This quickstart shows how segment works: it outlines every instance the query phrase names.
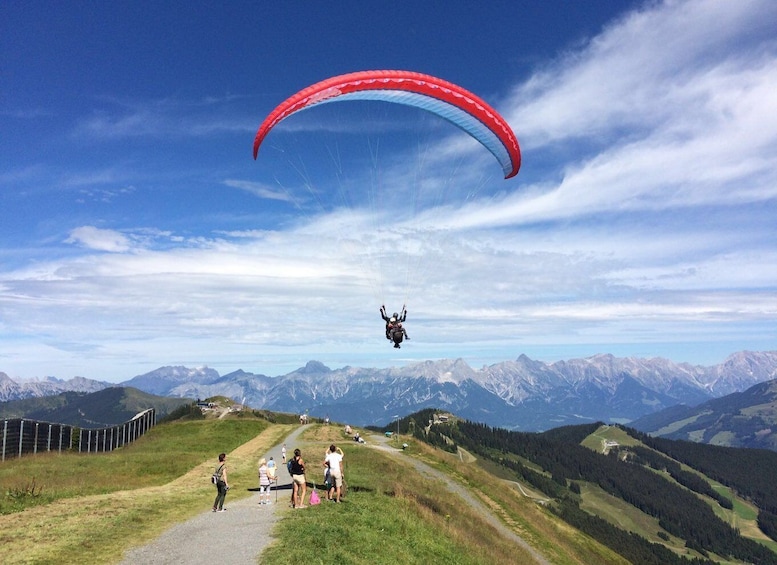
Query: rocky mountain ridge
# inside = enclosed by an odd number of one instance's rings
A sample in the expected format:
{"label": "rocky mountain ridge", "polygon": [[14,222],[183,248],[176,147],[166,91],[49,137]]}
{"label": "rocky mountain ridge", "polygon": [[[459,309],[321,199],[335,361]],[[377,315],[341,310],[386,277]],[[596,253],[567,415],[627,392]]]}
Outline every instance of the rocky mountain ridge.
{"label": "rocky mountain ridge", "polygon": [[7,374],[0,372],[0,402],[14,400],[54,395],[69,391],[89,393],[96,392],[115,385],[111,383],[76,377],[66,380],[58,379],[54,377],[47,377],[43,379],[17,382],[11,379]]}
{"label": "rocky mountain ridge", "polygon": [[625,423],[678,404],[694,405],[735,392],[742,391],[757,383],[777,378],[777,352],[743,352],[730,355],[722,364],[709,367],[674,362],[664,359],[619,358],[608,354],[551,363],[533,360],[522,354],[518,359],[474,369],[462,359],[431,361],[383,369],[348,367],[333,370],[314,360],[295,371],[276,378],[240,370],[222,376],[212,368],[164,367],[121,383],[153,394],[177,397],[202,398],[219,395],[228,396],[251,407],[330,418],[355,425],[384,424],[397,415],[403,415],[428,407],[446,409],[471,420],[516,430],[537,431],[565,425],[597,421]]}

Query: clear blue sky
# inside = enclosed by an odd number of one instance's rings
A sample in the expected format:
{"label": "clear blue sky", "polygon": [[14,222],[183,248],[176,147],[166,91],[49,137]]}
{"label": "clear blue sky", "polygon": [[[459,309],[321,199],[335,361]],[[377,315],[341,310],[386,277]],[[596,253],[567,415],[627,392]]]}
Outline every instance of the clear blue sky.
{"label": "clear blue sky", "polygon": [[[461,357],[475,367],[520,356],[550,361],[605,352],[713,365],[735,351],[777,349],[777,3],[771,1],[597,2],[228,2],[218,7],[201,2],[7,2],[0,6],[0,370],[13,378],[81,376],[117,382],[171,363],[280,375],[316,358],[332,367],[401,365],[420,360]],[[429,73],[460,85],[484,98],[508,120],[521,143],[524,165],[516,178],[505,181],[494,158],[460,131],[424,112],[378,103],[337,103],[294,115],[272,131],[255,162],[250,152],[258,125],[278,103],[305,86],[336,74],[369,69],[401,69]],[[383,302],[393,311],[407,301],[409,342],[397,351],[385,340],[377,308]]]}

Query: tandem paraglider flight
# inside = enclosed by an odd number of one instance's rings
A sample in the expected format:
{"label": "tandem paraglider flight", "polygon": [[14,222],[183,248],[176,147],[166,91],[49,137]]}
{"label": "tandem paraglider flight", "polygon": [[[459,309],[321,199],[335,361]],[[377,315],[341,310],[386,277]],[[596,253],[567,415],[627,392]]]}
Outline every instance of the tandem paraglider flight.
{"label": "tandem paraglider flight", "polygon": [[[519,171],[521,164],[521,154],[519,144],[510,126],[502,116],[480,97],[457,85],[433,76],[416,72],[395,70],[377,70],[350,73],[328,78],[305,88],[286,99],[270,112],[260,125],[253,144],[253,157],[257,158],[262,143],[275,126],[297,112],[327,103],[360,100],[380,101],[414,107],[427,111],[455,125],[476,140],[492,154],[501,166],[505,180],[514,177]],[[400,348],[403,339],[409,339],[403,324],[407,315],[406,307],[389,317],[383,304],[380,309],[381,316],[386,323],[386,338],[393,342],[395,348]]]}

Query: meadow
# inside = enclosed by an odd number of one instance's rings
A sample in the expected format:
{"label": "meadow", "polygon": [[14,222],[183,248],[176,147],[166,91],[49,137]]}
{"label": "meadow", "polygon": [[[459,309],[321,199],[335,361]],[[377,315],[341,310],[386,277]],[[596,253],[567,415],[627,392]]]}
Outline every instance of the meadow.
{"label": "meadow", "polygon": [[[274,532],[275,542],[262,553],[261,562],[283,563],[427,563],[431,561],[461,564],[532,562],[531,551],[541,554],[554,564],[624,563],[620,557],[565,524],[507,482],[455,456],[409,439],[409,450],[391,453],[345,441],[341,428],[314,424],[301,436],[307,452],[323,451],[333,440],[344,447],[348,490],[343,505],[323,504],[309,511],[296,512],[282,504],[275,509],[283,515]],[[274,424],[256,417],[160,424],[134,444],[107,454],[47,454],[6,461],[0,468],[0,487],[3,491],[0,539],[4,549],[4,563],[65,563],[83,559],[87,552],[91,563],[118,563],[127,549],[145,544],[173,525],[209,510],[214,491],[207,481],[219,450],[230,453],[230,499],[251,496],[255,485],[256,461],[296,427],[288,424]],[[450,486],[416,468],[421,459],[482,502],[491,511],[485,515],[448,490]],[[493,524],[497,517],[532,546],[530,551],[504,536]]]}

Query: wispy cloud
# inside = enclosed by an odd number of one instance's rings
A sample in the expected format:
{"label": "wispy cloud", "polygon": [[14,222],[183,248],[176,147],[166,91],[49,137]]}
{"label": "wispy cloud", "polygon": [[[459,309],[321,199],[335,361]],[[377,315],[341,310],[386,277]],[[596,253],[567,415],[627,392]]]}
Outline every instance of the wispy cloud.
{"label": "wispy cloud", "polygon": [[233,188],[237,188],[252,194],[262,199],[276,200],[286,202],[294,202],[295,198],[291,197],[289,193],[269,187],[263,183],[251,181],[226,179],[223,184]]}
{"label": "wispy cloud", "polygon": [[[324,160],[296,170],[281,184],[257,180],[262,163],[215,176],[214,184],[256,197],[273,214],[277,207],[295,221],[221,228],[211,232],[130,227],[110,229],[98,221],[69,230],[64,253],[0,272],[0,335],[11,336],[21,355],[48,355],[73,365],[78,347],[91,348],[90,357],[124,364],[131,357],[150,364],[226,359],[233,363],[297,363],[300,356],[355,363],[354,351],[377,363],[395,363],[381,355],[379,303],[395,308],[408,300],[408,330],[418,349],[406,348],[409,357],[460,356],[501,360],[529,348],[650,343],[763,343],[775,337],[777,281],[774,216],[777,211],[777,46],[774,36],[777,3],[765,1],[721,2],[695,0],[648,4],[610,24],[601,34],[544,66],[514,88],[503,109],[523,145],[525,170],[513,181],[502,181],[489,155],[465,136],[441,134],[422,149],[396,153],[375,182],[374,170],[322,172]],[[230,131],[253,131],[255,119],[234,120],[218,100],[188,107],[175,100],[113,108],[90,116],[74,133],[91,139],[139,136],[211,136]],[[105,170],[103,176],[70,176],[70,184],[94,199],[137,195],[134,184]],[[372,202],[363,188],[378,184],[385,198]],[[46,336],[45,345],[32,346],[24,336]],[[268,163],[282,153],[270,144]],[[338,182],[316,184],[316,174]],[[309,126],[299,121],[285,133]]]}
{"label": "wispy cloud", "polygon": [[130,138],[205,137],[211,135],[238,132],[248,132],[252,130],[251,122],[246,115],[236,115],[233,106],[241,97],[230,96],[203,100],[185,100],[169,98],[148,102],[142,102],[130,100],[104,99],[91,115],[80,120],[72,131],[72,136],[79,139],[94,140],[104,140]]}

